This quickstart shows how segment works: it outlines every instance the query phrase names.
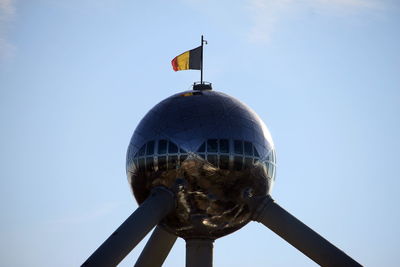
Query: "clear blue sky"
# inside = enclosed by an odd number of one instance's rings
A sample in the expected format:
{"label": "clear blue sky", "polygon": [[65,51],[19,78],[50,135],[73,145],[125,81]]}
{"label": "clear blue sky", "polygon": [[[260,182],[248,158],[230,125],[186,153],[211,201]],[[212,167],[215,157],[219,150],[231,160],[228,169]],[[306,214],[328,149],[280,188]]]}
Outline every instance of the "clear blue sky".
{"label": "clear blue sky", "polygon": [[[201,33],[209,42],[205,52],[205,80],[212,82],[215,89],[237,97],[255,110],[269,127],[276,146],[278,167],[276,182],[272,195],[283,207],[366,266],[395,266],[399,264],[400,182],[399,170],[400,130],[400,7],[399,1],[357,0],[258,0],[236,1],[186,0],[176,1],[36,0],[28,1],[0,0],[0,245],[0,266],[78,266],[104,241],[137,206],[131,194],[125,172],[125,154],[131,136],[139,121],[150,108],[171,94],[188,89],[191,83],[200,79],[197,71],[173,72],[169,61],[180,53],[199,45]],[[262,225],[252,222],[241,230],[215,242],[214,266],[314,266],[310,260]],[[185,266],[185,243],[180,239],[166,261],[165,266]],[[132,266],[144,245],[143,241],[120,266]]]}

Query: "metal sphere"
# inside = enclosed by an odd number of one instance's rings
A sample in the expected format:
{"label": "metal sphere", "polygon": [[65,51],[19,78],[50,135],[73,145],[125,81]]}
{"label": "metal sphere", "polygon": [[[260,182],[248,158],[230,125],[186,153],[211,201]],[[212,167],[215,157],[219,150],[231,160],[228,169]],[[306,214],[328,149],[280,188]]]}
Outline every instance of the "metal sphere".
{"label": "metal sphere", "polygon": [[181,189],[177,191],[177,209],[161,222],[161,226],[168,231],[183,238],[217,238],[236,231],[250,221],[250,210],[241,198],[244,190],[251,190],[253,195],[264,196],[270,192],[275,178],[275,152],[273,142],[268,130],[257,114],[244,104],[232,97],[220,92],[206,90],[202,91],[188,91],[176,94],[162,101],[148,112],[139,124],[132,137],[128,149],[126,166],[128,179],[137,202],[141,204],[148,196],[152,188],[159,186],[174,188],[178,184]]}

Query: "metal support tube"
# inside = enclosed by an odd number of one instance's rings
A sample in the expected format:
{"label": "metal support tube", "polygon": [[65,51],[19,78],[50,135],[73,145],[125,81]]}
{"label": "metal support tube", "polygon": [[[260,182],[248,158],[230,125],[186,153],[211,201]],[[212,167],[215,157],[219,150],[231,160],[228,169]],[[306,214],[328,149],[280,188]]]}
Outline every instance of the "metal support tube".
{"label": "metal support tube", "polygon": [[125,221],[81,266],[97,266],[95,267],[115,266],[121,262],[126,256],[147,234],[152,228],[156,225],[169,213],[175,208],[175,198],[173,192],[163,187],[157,187],[152,190],[151,194]]}
{"label": "metal support tube", "polygon": [[342,251],[296,218],[276,203],[273,200],[269,195],[259,201],[249,202],[251,204],[259,203],[255,208],[253,219],[263,224],[311,259],[318,264],[322,266],[362,266]]}
{"label": "metal support tube", "polygon": [[159,267],[163,264],[174,244],[178,236],[169,233],[158,226],[157,226],[153,232],[145,247],[139,257],[134,267]]}
{"label": "metal support tube", "polygon": [[213,244],[214,240],[208,239],[187,239],[186,242],[186,267],[212,267],[213,257]]}

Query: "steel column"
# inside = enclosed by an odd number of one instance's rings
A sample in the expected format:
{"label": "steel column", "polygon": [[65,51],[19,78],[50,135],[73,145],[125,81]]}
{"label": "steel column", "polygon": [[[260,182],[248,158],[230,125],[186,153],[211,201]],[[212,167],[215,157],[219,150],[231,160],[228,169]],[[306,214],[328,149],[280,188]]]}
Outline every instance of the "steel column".
{"label": "steel column", "polygon": [[322,266],[362,266],[342,251],[296,218],[276,203],[274,201],[269,195],[256,201],[248,201],[255,211],[253,217],[254,220],[263,224],[311,259],[318,264]]}
{"label": "steel column", "polygon": [[213,244],[214,240],[208,239],[187,239],[186,242],[186,267],[212,267],[213,257]]}
{"label": "steel column", "polygon": [[147,234],[152,228],[156,225],[169,213],[175,208],[175,200],[174,193],[167,189],[162,187],[157,187],[152,190],[151,194],[126,220],[89,258],[85,262],[82,266],[91,266],[102,267],[115,266],[121,262],[126,256]]}
{"label": "steel column", "polygon": [[154,230],[151,236],[142,252],[134,266],[137,267],[159,267],[163,264],[174,244],[178,236],[169,233],[158,226]]}

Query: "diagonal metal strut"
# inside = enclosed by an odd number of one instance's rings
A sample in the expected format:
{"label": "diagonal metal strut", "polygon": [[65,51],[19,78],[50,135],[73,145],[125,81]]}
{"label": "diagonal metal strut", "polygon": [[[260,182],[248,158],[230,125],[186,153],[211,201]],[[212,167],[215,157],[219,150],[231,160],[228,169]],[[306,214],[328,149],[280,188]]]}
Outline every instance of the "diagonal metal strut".
{"label": "diagonal metal strut", "polygon": [[322,266],[362,266],[341,250],[303,223],[280,206],[268,195],[264,197],[254,197],[246,195],[243,197],[253,211],[253,220],[261,223],[273,231],[316,263]]}
{"label": "diagonal metal strut", "polygon": [[147,234],[152,228],[156,225],[169,213],[175,208],[175,197],[173,192],[163,187],[157,187],[152,190],[150,195],[125,221],[88,259],[84,262],[82,266],[108,267],[118,265],[127,255]]}
{"label": "diagonal metal strut", "polygon": [[163,264],[174,244],[178,236],[169,233],[158,226],[156,227],[134,266],[137,267],[159,267]]}

